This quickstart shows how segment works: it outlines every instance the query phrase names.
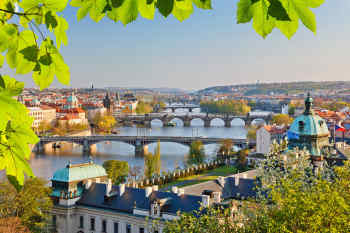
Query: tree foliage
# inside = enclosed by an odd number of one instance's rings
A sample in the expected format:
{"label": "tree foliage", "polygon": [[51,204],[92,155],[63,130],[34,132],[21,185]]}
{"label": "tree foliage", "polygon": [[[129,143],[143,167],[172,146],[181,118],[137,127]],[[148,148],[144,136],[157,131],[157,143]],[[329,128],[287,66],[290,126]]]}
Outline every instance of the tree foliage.
{"label": "tree foliage", "polygon": [[24,226],[19,217],[8,217],[6,218],[0,218],[0,232],[7,233],[30,233],[30,232],[26,226]]}
{"label": "tree foliage", "polygon": [[205,159],[205,153],[203,143],[200,141],[195,141],[191,143],[188,155],[187,156],[187,164],[190,165],[194,165],[203,163]]}
{"label": "tree foliage", "polygon": [[284,154],[280,153],[285,149],[285,144],[279,145],[275,143],[272,151],[258,168],[257,173],[258,180],[257,185],[258,198],[245,201],[233,201],[229,208],[224,209],[213,206],[205,211],[181,214],[179,220],[167,222],[164,232],[240,232],[244,233],[257,232],[285,233],[294,232],[350,232],[350,217],[349,213],[350,201],[350,164],[348,160],[344,166],[337,166],[331,167],[325,164],[322,168],[315,169],[312,165],[307,151],[294,150]]}
{"label": "tree foliage", "polygon": [[[156,10],[166,18],[171,14],[180,21],[187,19],[194,12],[194,6],[205,10],[212,9],[211,0],[70,0],[1,0],[0,5],[0,68],[6,60],[6,64],[19,75],[31,74],[34,82],[41,90],[50,86],[56,76],[60,83],[67,85],[70,83],[70,70],[60,53],[61,45],[67,45],[68,41],[66,32],[69,27],[63,13],[69,2],[71,6],[78,8],[77,15],[78,21],[89,15],[91,19],[97,22],[106,17],[115,22],[120,21],[125,25],[137,19],[139,15],[147,19],[154,19]],[[24,172],[29,176],[33,175],[27,161],[30,153],[28,145],[37,143],[38,139],[31,130],[31,121],[24,106],[15,101],[12,97],[20,94],[23,88],[23,84],[3,74],[0,79],[0,170],[5,170],[11,182],[19,187],[24,184]],[[314,13],[309,9],[319,7],[325,0],[239,0],[237,10],[237,23],[246,23],[251,22],[256,32],[264,38],[276,27],[289,38],[296,32],[300,20],[311,31],[316,32],[316,22]]]}
{"label": "tree foliage", "polygon": [[153,106],[152,108],[151,104],[146,103],[143,101],[139,101],[136,108],[136,113],[139,114],[147,114],[152,112],[153,110]]}
{"label": "tree foliage", "polygon": [[18,191],[8,182],[0,182],[0,218],[6,218],[19,217],[24,225],[29,228],[30,231],[35,232],[43,232],[43,230],[50,221],[50,217],[49,212],[52,207],[52,202],[49,196],[52,190],[46,185],[47,182],[37,178],[31,179],[26,179],[22,189]]}
{"label": "tree foliage", "polygon": [[129,167],[128,162],[124,161],[114,160],[108,160],[103,163],[103,166],[106,170],[108,177],[109,178],[111,179],[113,184],[117,184],[121,183],[125,181],[128,175],[129,171]]}
{"label": "tree foliage", "polygon": [[277,114],[272,117],[271,122],[272,124],[281,125],[288,125],[292,123],[293,122],[293,118],[286,114]]}
{"label": "tree foliage", "polygon": [[155,150],[154,154],[150,153],[147,153],[144,158],[144,174],[147,178],[151,178],[155,175],[160,175],[161,166],[160,151],[160,143],[158,140],[157,146]]}
{"label": "tree foliage", "polygon": [[250,108],[245,101],[233,100],[220,100],[218,101],[205,101],[200,103],[201,110],[204,112],[213,113],[221,113],[239,115],[245,115],[250,112]]}

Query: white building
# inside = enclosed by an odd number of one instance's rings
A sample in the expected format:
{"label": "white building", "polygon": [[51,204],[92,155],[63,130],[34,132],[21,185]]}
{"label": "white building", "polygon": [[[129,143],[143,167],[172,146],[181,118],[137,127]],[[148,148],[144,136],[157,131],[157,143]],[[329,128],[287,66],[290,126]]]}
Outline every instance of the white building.
{"label": "white building", "polygon": [[32,125],[33,128],[37,128],[42,122],[45,122],[49,124],[54,124],[54,123],[56,120],[56,110],[57,109],[45,106],[43,106],[41,107],[30,107],[26,108],[29,110],[29,115],[34,118]]}
{"label": "white building", "polygon": [[261,127],[256,131],[256,152],[259,153],[266,154],[270,152],[270,147],[273,140],[275,140],[279,141],[283,139],[286,133],[287,129],[287,127],[283,125],[282,126],[270,125],[266,125]]}

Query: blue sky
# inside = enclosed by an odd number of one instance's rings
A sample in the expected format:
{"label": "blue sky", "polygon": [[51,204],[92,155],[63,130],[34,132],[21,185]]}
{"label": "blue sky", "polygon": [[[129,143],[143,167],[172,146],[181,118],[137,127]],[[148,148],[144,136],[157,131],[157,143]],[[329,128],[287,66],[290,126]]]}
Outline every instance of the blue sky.
{"label": "blue sky", "polygon": [[[152,21],[141,18],[125,27],[120,23],[115,23],[105,18],[98,24],[87,18],[77,23],[75,14],[77,9],[68,8],[64,13],[68,19],[70,26],[68,33],[69,45],[63,48],[62,52],[71,69],[72,87],[86,87],[93,83],[97,87],[173,87],[185,89],[198,89],[216,85],[223,85],[260,82],[280,82],[310,80],[314,81],[329,80],[349,80],[350,28],[350,0],[327,0],[323,6],[313,11],[317,14],[318,28],[317,36],[302,26],[291,40],[285,39],[277,29],[265,40],[261,38],[255,33],[250,24],[236,24],[235,15],[237,0],[213,0],[213,10],[207,11],[196,9],[194,14],[187,20],[179,23],[172,15],[165,19],[157,13],[156,19]],[[26,82],[26,86],[33,86],[32,80],[28,77],[15,76]],[[56,81],[53,86],[62,87]]]}

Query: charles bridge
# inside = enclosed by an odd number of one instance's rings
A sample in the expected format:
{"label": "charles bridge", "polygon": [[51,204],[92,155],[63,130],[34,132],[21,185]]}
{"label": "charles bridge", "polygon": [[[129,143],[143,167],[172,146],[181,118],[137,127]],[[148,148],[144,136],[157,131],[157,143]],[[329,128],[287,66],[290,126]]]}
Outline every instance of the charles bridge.
{"label": "charles bridge", "polygon": [[[224,138],[195,137],[166,136],[129,136],[107,135],[96,135],[92,136],[46,136],[40,137],[40,142],[36,145],[35,150],[40,152],[44,150],[45,145],[53,147],[53,145],[62,142],[69,142],[81,145],[83,146],[83,153],[90,153],[92,146],[100,142],[108,141],[115,142],[123,142],[131,145],[135,147],[135,156],[142,156],[147,153],[149,144],[158,142],[172,142],[188,146],[190,146],[192,142],[197,141],[201,141],[204,145],[211,144],[218,144],[224,140]],[[249,142],[245,139],[230,139],[236,147],[245,148],[255,145],[255,142]]]}
{"label": "charles bridge", "polygon": [[266,115],[253,115],[249,114],[245,115],[240,115],[218,114],[195,114],[179,115],[171,114],[162,113],[158,114],[133,115],[115,115],[116,119],[120,122],[132,122],[141,124],[147,127],[151,127],[151,122],[154,120],[160,120],[165,126],[170,122],[175,119],[180,119],[183,123],[184,127],[191,127],[191,121],[195,119],[201,119],[204,123],[204,127],[211,127],[211,121],[215,119],[221,119],[224,123],[225,127],[231,127],[232,120],[236,119],[240,119],[244,121],[247,126],[251,124],[255,120],[263,120],[267,124],[272,120],[272,114]]}

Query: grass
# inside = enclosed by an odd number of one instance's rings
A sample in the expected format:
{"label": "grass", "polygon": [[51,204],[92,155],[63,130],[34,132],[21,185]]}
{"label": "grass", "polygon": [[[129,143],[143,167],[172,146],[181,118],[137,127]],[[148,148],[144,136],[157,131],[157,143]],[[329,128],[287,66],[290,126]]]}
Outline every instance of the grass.
{"label": "grass", "polygon": [[166,184],[160,187],[163,189],[164,188],[168,188],[172,186],[183,187],[196,184],[205,182],[216,179],[220,176],[227,176],[229,175],[238,173],[238,169],[236,167],[232,166],[224,166],[212,170],[206,171],[198,175],[196,175],[180,178],[177,180]]}

